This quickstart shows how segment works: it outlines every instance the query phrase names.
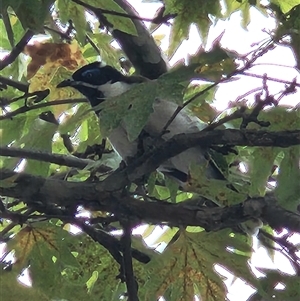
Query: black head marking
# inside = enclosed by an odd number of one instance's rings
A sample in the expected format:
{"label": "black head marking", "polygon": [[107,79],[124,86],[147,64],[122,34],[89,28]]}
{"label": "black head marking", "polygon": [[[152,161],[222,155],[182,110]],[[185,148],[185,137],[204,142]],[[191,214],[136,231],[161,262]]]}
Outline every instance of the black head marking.
{"label": "black head marking", "polygon": [[92,63],[87,65],[77,70],[72,76],[73,80],[82,82],[97,86],[100,86],[105,84],[109,82],[113,83],[119,81],[121,81],[124,77],[119,71],[112,67],[107,65],[108,66],[101,66],[101,62],[94,62]]}
{"label": "black head marking", "polygon": [[96,106],[102,102],[108,97],[112,97],[122,93],[128,89],[128,85],[139,83],[144,81],[142,79],[138,78],[124,76],[124,75],[114,68],[108,65],[104,66],[99,62],[94,62],[86,65],[74,72],[71,78],[62,82],[57,85],[58,88],[70,86],[76,89],[88,99],[92,107]]}
{"label": "black head marking", "polygon": [[121,74],[118,70],[110,66],[102,66],[100,62],[94,62],[86,65],[74,72],[71,78],[62,82],[57,85],[58,88],[70,86],[74,88],[84,95],[90,102],[92,107],[94,107],[101,103],[105,99],[101,86],[108,84],[117,82],[122,81],[125,76]]}

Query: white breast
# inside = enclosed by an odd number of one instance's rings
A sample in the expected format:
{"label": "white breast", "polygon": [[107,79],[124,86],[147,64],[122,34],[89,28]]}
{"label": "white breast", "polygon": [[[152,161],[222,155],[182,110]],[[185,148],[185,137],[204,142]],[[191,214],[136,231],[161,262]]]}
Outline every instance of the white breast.
{"label": "white breast", "polygon": [[130,84],[123,82],[119,82],[111,83],[111,81],[105,84],[98,87],[98,88],[103,94],[106,99],[118,96],[124,93],[130,89],[132,88],[132,84]]}

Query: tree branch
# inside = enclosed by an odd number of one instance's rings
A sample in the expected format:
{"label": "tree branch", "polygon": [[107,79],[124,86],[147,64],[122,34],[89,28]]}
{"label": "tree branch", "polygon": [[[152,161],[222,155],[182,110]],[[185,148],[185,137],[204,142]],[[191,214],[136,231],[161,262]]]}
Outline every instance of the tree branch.
{"label": "tree branch", "polygon": [[41,151],[16,148],[12,147],[0,147],[0,156],[12,157],[16,157],[36,160],[46,162],[48,162],[64,166],[73,167],[81,169],[85,168],[89,164],[94,164],[95,161],[87,159],[80,159],[74,156],[46,153]]}
{"label": "tree branch", "polygon": [[21,39],[12,50],[9,55],[8,55],[2,60],[0,60],[0,70],[2,70],[10,64],[13,63],[18,56],[23,50],[24,48],[28,43],[34,34],[35,33],[31,30],[29,28]]}
{"label": "tree branch", "polygon": [[11,178],[16,178],[10,187],[0,187],[0,194],[2,195],[21,199],[30,206],[34,206],[35,203],[44,204],[57,204],[61,206],[75,206],[80,204],[92,210],[100,210],[113,213],[118,216],[126,216],[129,220],[156,224],[166,224],[179,227],[186,226],[200,226],[211,231],[235,226],[252,218],[258,218],[276,228],[286,228],[291,231],[296,232],[300,232],[300,215],[290,211],[286,210],[278,205],[273,195],[267,195],[264,197],[250,198],[242,203],[223,208],[219,207],[210,208],[187,202],[182,202],[177,204],[162,202],[144,202],[129,196],[124,196],[124,193],[120,192],[109,193],[103,190],[100,194],[96,183],[79,182],[71,182],[52,179],[47,179],[22,173],[18,174],[12,171],[2,170],[0,174],[0,179]]}
{"label": "tree branch", "polygon": [[170,158],[192,147],[198,146],[205,147],[216,145],[241,146],[288,147],[294,145],[300,145],[300,130],[274,132],[251,130],[237,130],[233,129],[205,131],[205,129],[200,132],[187,134],[179,134],[150,151],[138,158],[131,164],[123,170],[119,170],[112,174],[104,181],[98,184],[100,190],[106,189],[106,191],[115,191],[139,179],[153,171],[157,168],[164,162]]}
{"label": "tree branch", "polygon": [[74,104],[87,102],[88,101],[84,98],[81,98],[77,99],[67,99],[57,100],[49,102],[41,103],[34,105],[30,106],[26,106],[26,105],[15,110],[11,112],[8,112],[0,117],[0,121],[2,120],[9,119],[20,114],[26,113],[26,112],[38,109],[56,105],[70,104]]}
{"label": "tree branch", "polygon": [[244,66],[238,69],[236,69],[228,74],[224,74],[224,77],[210,85],[204,89],[197,93],[189,99],[185,101],[182,105],[177,107],[173,114],[164,126],[161,132],[163,134],[179,113],[188,105],[196,99],[202,95],[203,95],[208,91],[222,83],[227,81],[233,77],[239,74],[242,74],[251,67],[254,62],[260,57],[274,47],[273,43],[266,46],[267,47],[256,49],[258,50],[253,51],[252,56],[249,60],[246,60]]}
{"label": "tree branch", "polygon": [[241,73],[241,75],[262,79],[268,79],[266,80],[277,82],[286,84],[290,85],[293,84],[297,87],[300,87],[300,83],[290,81],[276,78],[267,76],[268,75],[261,75],[248,72],[245,71]]}
{"label": "tree branch", "polygon": [[138,301],[139,299],[137,293],[137,283],[134,276],[134,275],[131,250],[131,227],[130,222],[125,221],[127,222],[122,222],[124,232],[121,241],[123,245],[123,249],[124,269],[125,277],[128,296],[129,301]]}
{"label": "tree branch", "polygon": [[137,12],[134,9],[129,3],[123,0],[115,0],[115,2],[131,16],[137,16],[137,19],[131,17],[133,23],[137,31],[137,36],[131,35],[114,28],[113,24],[110,23],[104,15],[102,9],[90,5],[79,0],[72,0],[73,2],[78,4],[93,12],[104,26],[106,26],[113,36],[118,42],[125,53],[135,68],[138,74],[150,79],[155,79],[167,71],[168,67],[166,61],[162,58],[161,51],[145,26],[139,19]]}
{"label": "tree branch", "polygon": [[287,147],[294,145],[300,145],[300,130],[275,132],[260,131],[254,130],[234,130],[229,129],[225,130],[203,131],[197,133],[185,134],[180,134],[165,142],[156,148],[147,152],[142,156],[133,161],[134,162],[124,169],[120,169],[114,172],[103,181],[97,184],[96,188],[99,192],[108,191],[116,191],[122,189],[127,185],[139,179],[153,171],[166,160],[192,147],[199,145],[206,147],[214,145],[238,145],[242,146]]}
{"label": "tree branch", "polygon": [[25,93],[29,92],[28,91],[29,84],[28,83],[24,83],[7,78],[0,75],[0,82],[7,85],[17,89]]}

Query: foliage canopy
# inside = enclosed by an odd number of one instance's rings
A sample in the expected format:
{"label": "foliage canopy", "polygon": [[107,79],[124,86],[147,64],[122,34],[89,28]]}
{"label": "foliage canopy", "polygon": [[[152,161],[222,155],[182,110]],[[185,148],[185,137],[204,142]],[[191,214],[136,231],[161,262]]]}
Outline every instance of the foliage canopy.
{"label": "foliage canopy", "polygon": [[[150,19],[143,18],[124,0],[2,0],[0,8],[0,46],[3,56],[0,66],[0,101],[1,105],[0,128],[0,193],[1,241],[6,244],[1,260],[1,296],[5,300],[156,300],[161,296],[167,301],[200,299],[206,301],[229,300],[228,293],[220,267],[252,287],[255,292],[246,300],[300,300],[300,269],[299,244],[291,240],[300,234],[299,198],[300,194],[299,148],[300,140],[299,105],[282,106],[281,101],[299,97],[300,41],[300,0],[271,0],[267,5],[251,0],[181,0],[147,1],[160,3],[156,16]],[[155,97],[171,99],[209,125],[204,131],[191,135],[180,135],[162,145],[155,145],[127,166],[120,164],[120,159],[105,138],[121,121],[126,123],[130,140],[138,138],[149,117]],[[82,66],[100,59],[129,75],[140,75],[151,79],[122,95],[104,102],[99,122],[83,96],[71,89],[57,89],[56,85]],[[197,144],[211,147],[210,155],[230,183],[230,187],[221,181],[205,179],[202,166],[191,166],[189,183],[184,188],[155,170],[161,162]],[[276,25],[266,41],[256,41],[249,54],[239,53],[233,46],[229,50],[221,46],[225,28],[211,44],[209,31],[223,21],[229,21],[233,15],[240,14],[240,26],[246,31],[256,20],[251,19],[254,11],[273,19]],[[296,61],[292,71],[299,74],[295,79],[282,78],[270,69],[264,75],[254,69],[268,54],[288,46]],[[251,257],[257,250],[252,242],[258,240],[259,247],[264,247],[272,261],[279,252],[286,257],[294,270],[294,275],[287,274],[277,269],[259,269],[265,277],[257,278],[249,264]],[[189,35],[191,24],[196,27],[202,42],[195,54],[169,68],[168,62]],[[243,85],[244,91],[221,112],[215,107],[219,87],[239,87],[241,78],[257,78],[255,87]],[[156,33],[159,28],[168,25],[170,32],[169,44],[164,54],[158,46],[164,38]],[[30,288],[20,285],[18,278],[28,270],[32,284]],[[132,235],[132,229],[138,229],[139,235]],[[82,231],[75,235],[75,225]],[[279,283],[285,286],[280,290],[276,287]],[[280,59],[271,63],[280,65]],[[276,89],[270,87],[275,81]]]}

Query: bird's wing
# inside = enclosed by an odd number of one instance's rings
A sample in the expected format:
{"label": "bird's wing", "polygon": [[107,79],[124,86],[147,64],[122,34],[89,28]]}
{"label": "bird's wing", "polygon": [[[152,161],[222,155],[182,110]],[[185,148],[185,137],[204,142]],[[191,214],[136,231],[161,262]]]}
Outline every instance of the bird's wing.
{"label": "bird's wing", "polygon": [[[190,167],[192,164],[207,165],[206,174],[208,178],[224,179],[224,177],[214,163],[206,159],[206,155],[207,149],[204,148],[200,147],[191,148],[170,159],[162,164],[159,168],[162,172],[168,173],[181,181],[188,176]],[[157,99],[154,103],[153,108],[153,112],[149,117],[149,119],[144,129],[149,135],[154,137],[160,134],[167,121],[171,118],[178,106],[175,103],[164,100]],[[196,116],[192,116],[183,108],[169,126],[166,133],[162,137],[162,139],[167,140],[177,134],[198,132],[205,127],[205,124],[200,122],[200,121]]]}
{"label": "bird's wing", "polygon": [[[206,175],[209,178],[224,179],[223,176],[215,165],[206,159],[206,149],[201,147],[195,147],[187,150],[174,157],[171,158],[162,164],[159,168],[159,170],[177,179],[181,182],[185,182],[187,180],[191,164],[199,164],[207,166]],[[154,139],[160,134],[167,121],[171,118],[177,107],[175,103],[158,99],[154,102],[153,109],[153,113],[150,114],[148,121],[143,130]],[[121,125],[112,131],[108,138],[114,148],[124,161],[128,161],[127,159],[136,155],[138,151],[138,140],[134,141],[129,141],[125,125],[122,122]],[[189,115],[187,111],[182,110],[173,121],[168,128],[166,133],[162,137],[163,140],[168,140],[176,134],[197,132],[203,128],[204,126],[197,117]]]}
{"label": "bird's wing", "polygon": [[108,137],[109,140],[115,151],[119,154],[122,159],[123,159],[126,163],[128,158],[133,157],[137,154],[138,148],[138,142],[136,141],[129,141],[127,132],[125,127],[123,123],[121,123],[121,125],[116,128],[112,131]]}

